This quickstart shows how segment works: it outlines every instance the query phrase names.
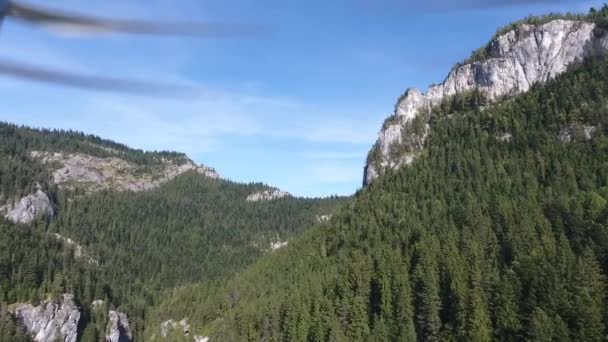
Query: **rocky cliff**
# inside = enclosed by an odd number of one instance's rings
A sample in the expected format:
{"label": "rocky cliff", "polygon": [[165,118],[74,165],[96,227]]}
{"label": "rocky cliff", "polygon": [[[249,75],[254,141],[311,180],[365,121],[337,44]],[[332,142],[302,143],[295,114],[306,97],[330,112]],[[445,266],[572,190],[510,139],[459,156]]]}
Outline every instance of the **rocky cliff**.
{"label": "rocky cliff", "polygon": [[73,240],[71,239],[55,233],[53,235],[57,240],[62,242],[65,247],[72,250],[76,259],[82,260],[92,265],[99,266],[99,262],[86,253],[83,247]]}
{"label": "rocky cliff", "polygon": [[411,163],[422,149],[429,129],[428,123],[433,107],[449,97],[475,90],[485,95],[488,100],[493,101],[529,90],[534,84],[546,81],[566,71],[568,66],[589,56],[603,54],[608,50],[608,36],[596,34],[595,24],[590,22],[558,19],[539,25],[522,24],[513,29],[494,38],[486,48],[484,59],[455,67],[449,74],[443,83],[431,87],[424,93],[416,89],[410,89],[399,99],[393,116],[389,118],[379,134],[379,138],[369,155],[364,177],[364,183],[369,184],[388,169],[394,169]]}
{"label": "rocky cliff", "polygon": [[128,342],[132,341],[132,334],[127,316],[123,313],[111,310],[109,313],[109,320],[107,328],[106,338],[106,342]]}
{"label": "rocky cliff", "polygon": [[203,336],[195,335],[189,338],[190,334],[190,326],[189,321],[187,317],[178,322],[172,319],[166,321],[161,324],[160,329],[160,337],[164,340],[183,335],[183,340],[187,341],[191,339],[195,342],[208,342],[210,338]]}
{"label": "rocky cliff", "polygon": [[181,330],[184,336],[188,336],[190,332],[190,326],[188,322],[188,318],[185,318],[178,322],[174,321],[176,320],[171,319],[164,322],[161,325],[160,333],[161,337],[166,338],[172,334],[177,329]]}
{"label": "rocky cliff", "polygon": [[246,199],[247,202],[251,202],[270,201],[276,200],[291,196],[289,193],[276,189],[270,189],[250,194]]}
{"label": "rocky cliff", "polygon": [[75,303],[73,295],[65,294],[60,301],[46,301],[37,306],[29,304],[14,305],[9,310],[32,337],[36,342],[54,342],[58,341],[67,342],[77,342],[77,335],[78,323],[81,315]]}
{"label": "rocky cliff", "polygon": [[10,202],[0,207],[0,214],[4,215],[4,217],[13,222],[16,223],[28,224],[40,217],[52,217],[54,214],[53,206],[49,198],[46,193],[39,189],[34,193],[12,202]]}
{"label": "rocky cliff", "polygon": [[177,163],[163,159],[159,168],[146,168],[116,157],[101,158],[79,153],[65,154],[67,153],[32,151],[31,157],[40,160],[52,169],[53,182],[63,189],[83,188],[91,192],[106,190],[139,192],[154,189],[182,174],[192,171],[213,179],[220,177],[213,169],[203,166],[199,166],[188,160],[183,163]]}

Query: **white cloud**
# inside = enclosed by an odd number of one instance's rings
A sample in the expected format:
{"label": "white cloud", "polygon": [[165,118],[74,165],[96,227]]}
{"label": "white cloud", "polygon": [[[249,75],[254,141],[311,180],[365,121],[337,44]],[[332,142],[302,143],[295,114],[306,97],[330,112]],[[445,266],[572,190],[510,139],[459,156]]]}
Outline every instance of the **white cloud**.
{"label": "white cloud", "polygon": [[[192,62],[190,41],[168,40],[161,39],[153,44],[147,41],[129,39],[75,40],[64,41],[30,29],[18,28],[4,34],[2,55],[81,73],[114,77],[126,76],[146,80],[158,80],[162,83],[185,85],[196,89],[197,97],[181,99],[158,99],[127,97],[115,94],[89,93],[32,86],[26,83],[0,82],[0,87],[12,89],[11,93],[28,93],[35,89],[38,101],[52,103],[64,95],[78,112],[71,116],[79,121],[66,128],[93,129],[95,133],[122,139],[133,146],[150,149],[167,148],[180,149],[195,153],[221,149],[222,141],[232,136],[276,138],[286,140],[298,140],[314,143],[328,143],[368,145],[374,140],[379,127],[375,119],[363,120],[354,118],[366,116],[351,108],[319,108],[296,99],[260,92],[263,87],[259,80],[242,80],[242,85],[233,85],[231,90],[194,80],[182,71],[183,66]],[[59,7],[91,14],[102,13],[107,16],[154,18],[154,14],[163,13],[170,17],[187,16],[196,10],[197,15],[204,12],[197,1],[187,1],[179,6],[168,0],[143,1],[108,1],[91,3],[80,0],[62,0],[52,5]],[[62,108],[48,108],[58,119],[53,123],[56,127],[68,114],[61,112]],[[19,113],[4,114],[5,119],[20,113],[22,117],[44,114],[28,112],[32,107],[28,106]],[[43,0],[35,0],[39,5],[49,6]],[[195,148],[189,141],[199,142]],[[19,106],[13,106],[13,111],[19,111]]]}
{"label": "white cloud", "polygon": [[[356,107],[348,108],[343,104],[314,103],[310,100],[281,95],[265,90],[271,88],[260,80],[243,79],[229,86],[199,80],[204,76],[188,74],[201,46],[188,46],[193,42],[176,39],[153,41],[144,38],[140,40],[105,37],[99,39],[65,40],[31,28],[6,26],[10,29],[3,32],[1,55],[28,62],[89,74],[95,74],[107,77],[127,77],[188,86],[196,90],[196,96],[183,98],[154,98],[90,92],[2,79],[0,87],[10,105],[0,108],[0,119],[32,126],[80,130],[146,150],[173,150],[186,153],[192,157],[205,159],[211,153],[231,160],[230,165],[241,169],[230,174],[248,173],[246,164],[234,162],[234,146],[229,146],[233,140],[251,141],[251,152],[263,150],[264,167],[269,169],[281,164],[293,174],[285,176],[293,187],[303,189],[309,184],[331,187],[333,183],[345,188],[360,181],[365,154],[375,139],[380,123],[372,114]],[[145,18],[173,7],[174,2],[168,0],[146,1],[146,9],[139,8],[144,2],[128,2],[114,1],[89,3],[83,0],[63,0],[53,5],[75,10],[84,9],[110,16],[125,13],[122,17],[139,16]],[[279,147],[266,144],[281,144],[281,151],[295,150],[292,155],[282,152],[276,157],[270,151]],[[267,179],[273,181],[282,177],[271,170],[261,170],[270,175]],[[185,14],[181,8],[167,15],[177,18]],[[194,8],[198,3],[188,1]]]}

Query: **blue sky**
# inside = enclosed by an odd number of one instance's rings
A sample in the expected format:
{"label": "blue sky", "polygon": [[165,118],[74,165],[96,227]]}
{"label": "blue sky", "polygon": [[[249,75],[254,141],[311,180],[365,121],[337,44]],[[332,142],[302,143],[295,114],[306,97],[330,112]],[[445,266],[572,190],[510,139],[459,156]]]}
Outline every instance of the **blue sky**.
{"label": "blue sky", "polygon": [[[80,130],[148,150],[174,150],[186,153],[197,162],[216,168],[223,177],[242,182],[261,181],[301,196],[321,196],[353,193],[360,187],[365,159],[385,118],[391,114],[396,98],[408,87],[426,88],[430,83],[441,81],[454,63],[467,57],[471,51],[486,43],[498,27],[530,14],[571,11],[584,13],[592,6],[599,7],[602,1],[465,0],[458,2],[443,0],[412,1],[382,0],[290,1],[284,0],[55,0],[51,6],[100,15],[131,18],[200,21],[221,21],[259,24],[267,29],[261,34],[243,39],[143,37],[123,36],[69,36],[36,29],[13,22],[5,23],[0,39],[0,55],[25,62],[54,66],[85,73],[185,84],[197,89],[197,96],[189,99],[142,97],[59,88],[0,78],[0,120],[31,126]],[[47,0],[29,1],[50,6]]]}

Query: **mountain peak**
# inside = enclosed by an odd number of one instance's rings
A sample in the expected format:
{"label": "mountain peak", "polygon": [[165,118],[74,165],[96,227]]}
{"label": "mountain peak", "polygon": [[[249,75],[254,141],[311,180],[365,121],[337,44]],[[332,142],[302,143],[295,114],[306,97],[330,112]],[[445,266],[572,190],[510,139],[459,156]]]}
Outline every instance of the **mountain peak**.
{"label": "mountain peak", "polygon": [[540,24],[521,23],[504,32],[499,33],[485,48],[479,50],[465,63],[456,65],[441,84],[432,86],[424,93],[416,89],[409,89],[398,99],[393,117],[389,118],[379,134],[379,139],[369,155],[364,177],[364,184],[369,184],[389,169],[395,169],[412,162],[423,147],[426,136],[425,130],[419,129],[429,123],[430,114],[420,118],[421,113],[432,112],[432,108],[448,98],[469,92],[478,91],[489,101],[495,101],[506,96],[510,96],[528,91],[534,84],[543,83],[566,71],[569,66],[590,56],[605,54],[608,50],[608,36],[599,34],[595,23],[583,20],[554,19]]}

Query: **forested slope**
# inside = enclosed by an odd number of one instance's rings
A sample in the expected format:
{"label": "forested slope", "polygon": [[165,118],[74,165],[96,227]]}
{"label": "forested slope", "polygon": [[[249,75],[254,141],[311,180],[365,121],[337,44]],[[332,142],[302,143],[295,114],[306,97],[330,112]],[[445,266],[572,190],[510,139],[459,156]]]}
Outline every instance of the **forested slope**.
{"label": "forested slope", "polygon": [[331,214],[344,202],[344,198],[308,199],[288,197],[271,201],[247,202],[247,196],[268,189],[264,184],[242,184],[206,177],[194,171],[184,173],[149,191],[89,191],[76,187],[65,188],[54,183],[52,171],[61,166],[32,157],[32,151],[58,152],[66,155],[73,153],[100,158],[117,158],[137,166],[138,173],[153,172],[169,162],[181,163],[189,161],[185,155],[171,152],[143,152],[92,136],[72,132],[37,130],[0,123],[0,180],[1,184],[0,205],[13,198],[27,195],[37,188],[43,189],[52,201],[55,213],[53,217],[42,217],[28,224],[15,224],[0,217],[0,337],[4,342],[20,336],[22,330],[6,311],[14,303],[38,303],[49,299],[59,299],[64,292],[73,294],[82,314],[79,326],[79,341],[105,341],[107,317],[95,317],[91,305],[94,300],[103,300],[108,309],[118,308],[128,314],[135,340],[141,341],[146,310],[160,300],[171,289],[192,283],[223,279],[250,264],[260,256],[272,252],[272,242],[290,241],[318,221],[320,216]]}
{"label": "forested slope", "polygon": [[285,249],[263,258],[228,282],[217,286],[200,285],[179,290],[148,318],[159,322],[170,316],[188,315],[197,325],[196,330],[216,341],[426,341],[449,340],[478,341],[500,340],[571,341],[604,341],[607,321],[606,288],[608,260],[608,60],[591,59],[544,85],[535,85],[530,92],[490,106],[479,93],[464,94],[446,101],[432,113],[430,133],[422,154],[411,166],[386,174],[360,193],[328,223],[321,224]]}
{"label": "forested slope", "polygon": [[42,151],[72,153],[77,152],[99,157],[107,157],[119,155],[121,159],[151,168],[159,165],[161,158],[177,161],[184,161],[188,158],[181,153],[163,151],[159,152],[148,152],[132,149],[122,144],[117,143],[95,136],[73,131],[37,129],[33,129],[8,123],[0,122],[0,157],[2,161],[0,165],[0,202],[13,196],[22,196],[30,193],[35,182],[46,183],[50,180],[50,171],[41,161],[32,159],[30,153],[34,151]]}
{"label": "forested slope", "polygon": [[99,260],[100,265],[96,272],[108,280],[115,302],[123,304],[129,313],[132,323],[136,323],[138,317],[144,317],[147,308],[163,297],[162,291],[186,284],[219,279],[241,269],[265,253],[270,252],[272,242],[291,240],[316,222],[318,216],[331,213],[343,200],[339,198],[319,200],[287,198],[269,202],[250,203],[246,201],[247,195],[260,189],[262,185],[242,185],[224,181],[211,180],[194,173],[181,176],[156,190],[140,193],[104,192],[73,200],[59,196],[59,216],[49,224],[48,230],[67,236],[87,246]]}

